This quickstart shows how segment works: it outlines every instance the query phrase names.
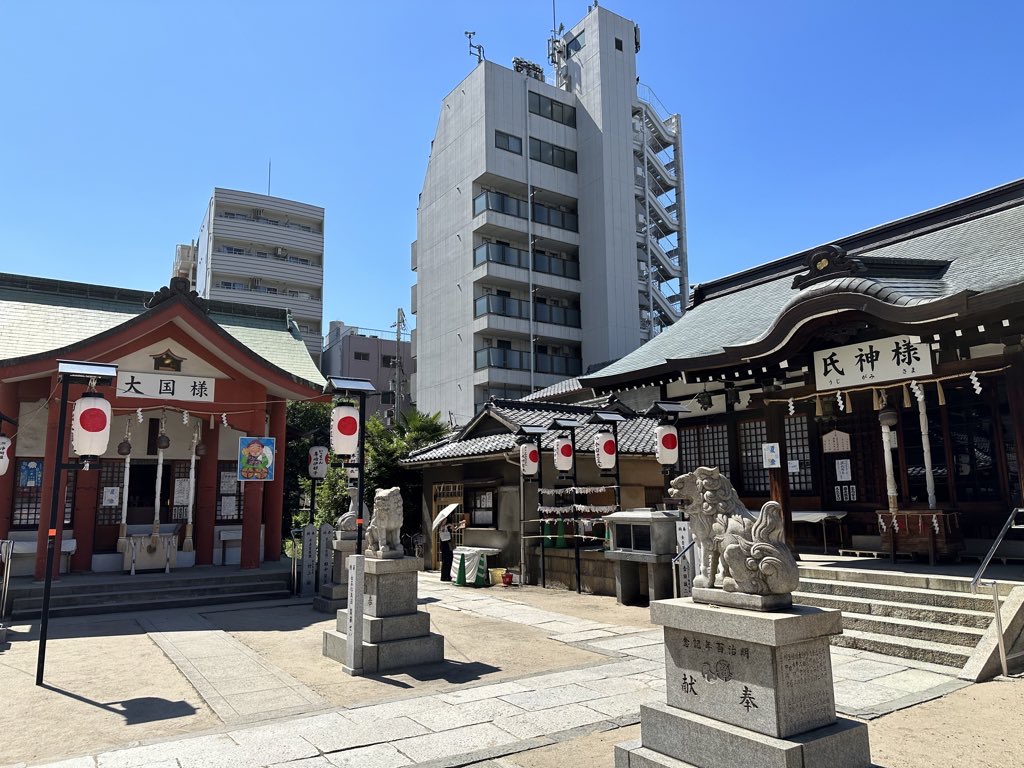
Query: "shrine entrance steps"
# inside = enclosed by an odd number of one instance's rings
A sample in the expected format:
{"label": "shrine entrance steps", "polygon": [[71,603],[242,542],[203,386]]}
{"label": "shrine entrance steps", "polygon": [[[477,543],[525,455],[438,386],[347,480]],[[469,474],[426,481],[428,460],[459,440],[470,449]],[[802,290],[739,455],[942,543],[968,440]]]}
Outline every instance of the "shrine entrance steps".
{"label": "shrine entrance steps", "polygon": [[[800,564],[801,580],[799,590],[792,595],[795,603],[842,610],[844,633],[832,638],[833,645],[867,651],[936,666],[935,671],[958,676],[978,650],[993,620],[993,598],[990,590],[979,591],[977,595],[970,593],[970,578],[955,576],[941,576],[873,569],[833,568]],[[1014,587],[1021,584],[1001,583],[999,587],[1002,603]]]}
{"label": "shrine entrance steps", "polygon": [[[284,562],[264,564],[260,569],[242,570],[232,566],[195,568],[171,573],[144,573],[133,576],[118,574],[70,574],[53,583],[50,605],[51,618],[227,604],[250,601],[273,600],[291,597],[290,568]],[[43,591],[43,584],[26,578],[11,579],[9,598],[13,619],[34,619],[40,616]]]}

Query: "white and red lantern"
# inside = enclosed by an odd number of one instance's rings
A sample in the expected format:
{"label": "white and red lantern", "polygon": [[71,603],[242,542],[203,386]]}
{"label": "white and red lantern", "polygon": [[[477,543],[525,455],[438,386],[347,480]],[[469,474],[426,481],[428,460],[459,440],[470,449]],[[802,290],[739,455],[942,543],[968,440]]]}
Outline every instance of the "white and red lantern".
{"label": "white and red lantern", "polygon": [[554,445],[554,463],[557,470],[563,473],[567,473],[572,471],[574,458],[574,450],[573,443],[570,437],[562,435],[556,438]]}
{"label": "white and red lantern", "polygon": [[73,405],[71,445],[73,452],[80,457],[98,457],[106,452],[110,434],[111,420],[111,405],[106,399],[96,393],[87,393],[77,400]]}
{"label": "white and red lantern", "polygon": [[594,441],[595,462],[600,470],[611,470],[615,468],[617,457],[617,446],[613,432],[607,429],[601,429],[595,434]]}
{"label": "white and red lantern", "polygon": [[351,456],[357,453],[359,428],[359,412],[356,407],[349,405],[340,405],[333,408],[331,418],[331,449],[334,454],[344,456]]}
{"label": "white and red lantern", "polygon": [[10,454],[11,438],[0,434],[0,476],[4,475],[8,469],[10,461]]}
{"label": "white and red lantern", "polygon": [[308,470],[310,478],[321,480],[326,477],[327,467],[328,448],[324,446],[312,446],[308,452]]}
{"label": "white and red lantern", "polygon": [[527,443],[520,446],[520,462],[521,474],[525,477],[533,477],[538,474],[540,457],[538,447],[532,443]]}
{"label": "white and red lantern", "polygon": [[662,425],[655,428],[655,456],[658,463],[664,466],[668,466],[675,465],[678,460],[678,434],[677,430],[674,426],[666,425]]}

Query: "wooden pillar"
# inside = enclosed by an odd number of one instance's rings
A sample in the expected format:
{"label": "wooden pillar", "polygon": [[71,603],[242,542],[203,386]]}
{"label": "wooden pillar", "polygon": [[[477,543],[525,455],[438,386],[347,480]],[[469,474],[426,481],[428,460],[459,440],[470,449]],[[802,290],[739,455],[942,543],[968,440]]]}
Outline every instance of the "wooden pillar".
{"label": "wooden pillar", "polygon": [[795,543],[789,481],[788,476],[787,450],[785,436],[785,404],[765,404],[766,440],[770,443],[778,443],[780,447],[779,469],[768,469],[770,498],[780,503],[783,511],[787,545],[793,553],[797,554]]}
{"label": "wooden pillar", "polygon": [[[17,438],[12,436],[12,441],[9,447],[9,466],[7,471],[4,475],[0,475],[0,539],[6,538],[9,531],[13,512],[13,499],[16,475]],[[19,409],[18,384],[0,382],[0,414],[11,419],[17,419],[19,415]],[[10,437],[16,433],[17,429],[13,425],[0,423],[3,433]]]}
{"label": "wooden pillar", "polygon": [[52,495],[57,493],[58,503],[57,508],[55,553],[53,575],[55,579],[59,577],[61,559],[60,554],[63,527],[65,494],[67,475],[63,471],[59,473],[60,481],[56,489],[53,482],[54,466],[57,461],[66,462],[71,440],[70,436],[71,406],[82,390],[82,386],[73,386],[69,389],[64,457],[57,457],[57,436],[59,425],[60,397],[61,386],[56,373],[51,376],[50,389],[58,393],[48,402],[46,434],[40,498],[40,513],[36,545],[36,558],[34,570],[34,579],[40,581],[44,580],[46,569],[48,527]]}
{"label": "wooden pillar", "polygon": [[99,462],[93,462],[89,471],[76,471],[75,476],[75,490],[73,520],[74,535],[77,543],[76,553],[71,556],[70,571],[92,571],[91,562],[94,546],[95,526],[99,488]]}
{"label": "wooden pillar", "polygon": [[274,481],[265,484],[264,503],[265,531],[264,561],[279,562],[281,555],[282,531],[283,521],[284,467],[286,436],[286,401],[276,398],[268,398],[270,407],[270,436],[276,437],[276,449],[274,467]]}
{"label": "wooden pillar", "polygon": [[[1010,366],[1005,372],[1005,378],[1007,389],[1009,408],[1009,427],[1012,431],[1017,454],[1018,466],[1024,461],[1024,337],[1016,337],[1015,343],[1007,345],[1004,349],[1005,362]],[[1021,489],[1017,488],[1017,497],[1009,500],[1012,505],[1019,505],[1024,504]],[[1018,475],[1018,481],[1024,481],[1024,477]],[[1012,494],[1015,489],[1010,489]]]}
{"label": "wooden pillar", "polygon": [[[242,534],[240,559],[240,569],[258,568],[260,564],[260,535],[263,513],[263,494],[265,482],[259,481],[248,481],[242,483],[243,495]],[[257,437],[265,435],[265,407],[254,406],[254,411],[251,417],[248,432],[249,437]]]}
{"label": "wooden pillar", "polygon": [[199,459],[196,505],[194,516],[194,532],[196,559],[196,565],[212,565],[213,561],[217,492],[219,485],[218,460],[219,456],[220,421],[219,417],[214,417],[211,425],[204,425],[203,442],[206,448],[206,454]]}

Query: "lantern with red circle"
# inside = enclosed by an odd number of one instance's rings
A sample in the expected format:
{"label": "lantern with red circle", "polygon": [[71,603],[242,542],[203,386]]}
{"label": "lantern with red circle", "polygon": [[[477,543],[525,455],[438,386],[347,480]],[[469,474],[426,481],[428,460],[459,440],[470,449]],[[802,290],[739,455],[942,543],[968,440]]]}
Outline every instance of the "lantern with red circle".
{"label": "lantern with red circle", "polygon": [[595,462],[600,470],[614,470],[617,458],[617,446],[613,432],[608,429],[601,429],[595,434],[594,441]]}
{"label": "lantern with red circle", "polygon": [[97,458],[106,452],[110,434],[111,418],[111,404],[99,393],[91,392],[83,394],[73,405],[71,446],[74,453],[82,458]]}
{"label": "lantern with red circle", "polygon": [[564,434],[558,436],[554,442],[554,463],[557,470],[561,473],[568,473],[572,471],[574,458],[574,450],[573,443],[570,437]]}
{"label": "lantern with red circle", "polygon": [[359,427],[359,412],[357,408],[351,405],[340,405],[333,408],[331,418],[331,449],[334,454],[342,456],[352,456],[357,452]]}
{"label": "lantern with red circle", "polygon": [[540,457],[539,453],[539,449],[534,443],[527,443],[520,446],[520,462],[521,474],[525,477],[533,477],[538,474]]}
{"label": "lantern with red circle", "polygon": [[678,460],[679,453],[678,448],[678,433],[676,427],[671,425],[661,425],[655,428],[655,456],[658,463],[667,468],[676,464]]}
{"label": "lantern with red circle", "polygon": [[311,479],[323,480],[326,476],[328,463],[328,448],[324,446],[312,446],[308,452],[308,471]]}
{"label": "lantern with red circle", "polygon": [[4,435],[0,434],[0,476],[5,474],[9,466],[11,449],[10,448],[12,442],[10,438]]}

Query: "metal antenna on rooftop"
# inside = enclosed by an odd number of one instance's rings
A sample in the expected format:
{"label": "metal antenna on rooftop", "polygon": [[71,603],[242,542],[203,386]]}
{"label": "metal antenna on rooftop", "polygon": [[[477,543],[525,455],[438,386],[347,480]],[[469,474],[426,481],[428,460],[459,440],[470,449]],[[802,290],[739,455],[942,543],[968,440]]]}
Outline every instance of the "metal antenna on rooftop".
{"label": "metal antenna on rooftop", "polygon": [[270,196],[271,184],[271,176],[272,158],[268,158],[268,178],[267,191],[267,195]]}
{"label": "metal antenna on rooftop", "polygon": [[471,42],[476,33],[473,31],[465,31],[464,34],[468,38],[470,55],[476,55],[478,60],[478,64],[484,60],[485,60],[484,50],[483,46],[479,44],[475,45]]}

